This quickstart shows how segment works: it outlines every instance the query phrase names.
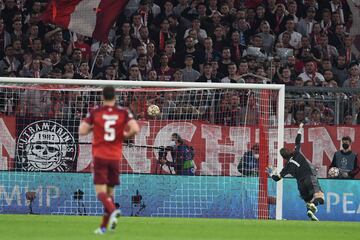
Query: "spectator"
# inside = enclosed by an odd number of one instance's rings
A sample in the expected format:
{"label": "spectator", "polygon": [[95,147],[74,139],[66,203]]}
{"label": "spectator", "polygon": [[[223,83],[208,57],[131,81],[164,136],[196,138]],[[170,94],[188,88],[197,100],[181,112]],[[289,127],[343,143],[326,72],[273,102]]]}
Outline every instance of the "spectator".
{"label": "spectator", "polygon": [[[172,36],[175,40],[175,42],[179,43],[183,41],[183,39],[186,28],[185,26],[179,18],[178,15],[174,15],[174,14],[168,17],[170,32]],[[179,48],[182,46],[178,46]]]}
{"label": "spectator", "polygon": [[274,36],[271,32],[270,26],[268,22],[266,21],[262,21],[260,25],[260,33],[258,33],[258,36],[260,36],[262,40],[262,46],[265,51],[268,55],[271,53],[274,46],[275,41],[275,37]]}
{"label": "spectator", "polygon": [[[74,33],[73,35],[73,39],[72,39],[74,42],[71,42],[68,46],[67,50],[67,54],[70,55],[73,51],[73,49],[80,49],[84,58],[84,60],[89,61],[91,58],[91,49],[89,45],[85,42],[85,38],[83,35]],[[77,39],[78,40],[74,41],[75,35]]]}
{"label": "spectator", "polygon": [[322,9],[328,9],[332,12],[339,12],[340,22],[341,23],[343,24],[347,22],[350,14],[350,10],[348,4],[347,5],[346,1],[336,0],[333,0],[329,1],[324,1],[324,3],[322,7]]}
{"label": "spectator", "polygon": [[123,59],[125,63],[126,67],[128,67],[131,60],[136,57],[136,48],[135,50],[132,44],[132,41],[130,36],[124,36],[121,41],[120,48],[122,49],[123,53]]}
{"label": "spectator", "polygon": [[136,46],[141,45],[146,49],[147,45],[151,42],[151,40],[149,36],[149,30],[147,26],[142,25],[140,28],[139,32],[139,36],[140,35],[138,39],[137,38],[138,42],[137,41]]}
{"label": "spectator", "polygon": [[50,51],[50,53],[49,57],[51,61],[53,68],[61,68],[62,63],[61,62],[62,60],[60,52],[58,52],[58,51],[54,49]]}
{"label": "spectator", "polygon": [[133,81],[140,81],[142,80],[141,77],[140,71],[138,66],[136,65],[132,65],[129,69],[129,71],[128,80]]}
{"label": "spectator", "polygon": [[[144,46],[140,45],[139,44],[136,48],[136,56],[129,62],[129,66],[133,65],[134,64],[138,64],[138,59],[140,55],[146,55],[146,48]],[[110,62],[106,62],[105,65],[109,65],[111,61]],[[146,62],[147,64],[147,61]]]}
{"label": "spectator", "polygon": [[321,125],[322,122],[321,113],[318,108],[317,110],[316,108],[314,109],[313,109],[311,113],[309,125]]}
{"label": "spectator", "polygon": [[155,70],[150,70],[147,75],[147,80],[150,81],[156,81],[158,80],[157,73]]}
{"label": "spectator", "polygon": [[220,59],[221,56],[219,52],[215,51],[213,48],[213,41],[210,37],[204,39],[204,58],[206,62],[210,62],[214,59]]}
{"label": "spectator", "polygon": [[140,14],[138,13],[134,13],[131,18],[132,18],[132,24],[131,29],[132,37],[135,39],[140,39],[140,30],[143,25],[142,20],[142,18]]}
{"label": "spectator", "polygon": [[213,59],[213,61],[211,61],[212,69],[212,77],[216,79],[220,79],[219,80],[223,78],[224,77],[224,73],[223,75],[222,73],[218,71],[219,67],[219,65],[217,59]]}
{"label": "spectator", "polygon": [[160,81],[172,81],[173,79],[173,75],[175,71],[174,69],[168,66],[168,57],[166,54],[162,54],[160,58],[160,67],[156,70],[157,72],[158,77]]}
{"label": "spectator", "polygon": [[290,68],[286,67],[282,67],[281,69],[280,67],[280,76],[277,82],[275,83],[280,84],[285,84],[287,86],[294,86],[294,82],[292,78],[291,80],[291,72]]}
{"label": "spectator", "polygon": [[182,71],[180,70],[176,70],[173,76],[173,81],[178,82],[183,82],[185,78],[184,79],[184,75]]}
{"label": "spectator", "polygon": [[220,53],[226,45],[226,43],[224,29],[222,26],[216,26],[214,31],[213,42],[213,46],[214,50]]}
{"label": "spectator", "polygon": [[352,50],[353,42],[353,37],[349,35],[345,35],[344,40],[344,48],[341,50],[339,50],[340,54],[345,56],[346,58],[346,63],[349,64],[357,59],[356,56]]}
{"label": "spectator", "polygon": [[89,65],[87,61],[85,61],[80,64],[79,71],[74,74],[74,78],[77,79],[91,79],[92,77],[92,76],[89,71],[90,70]]}
{"label": "spectator", "polygon": [[204,64],[204,69],[203,74],[195,81],[198,82],[220,82],[219,79],[212,75],[213,69],[213,68],[212,64],[208,62]]}
{"label": "spectator", "polygon": [[238,31],[234,31],[231,33],[230,50],[232,58],[232,61],[236,62],[234,63],[239,63],[242,57],[244,48],[244,44],[243,46],[240,42],[240,34]]}
{"label": "spectator", "polygon": [[333,157],[332,162],[329,168],[336,167],[338,168],[340,173],[339,174],[338,178],[348,178],[353,179],[357,174],[360,170],[360,166],[358,162],[358,158],[356,153],[352,152],[351,147],[352,141],[350,137],[346,136],[341,139],[342,145],[342,149],[336,151]]}
{"label": "spectator", "polygon": [[353,116],[349,114],[345,116],[343,122],[344,125],[354,125],[353,122]]}
{"label": "spectator", "polygon": [[316,49],[320,52],[322,60],[324,58],[328,58],[332,60],[336,59],[337,58],[339,54],[337,49],[333,46],[329,44],[328,40],[328,36],[325,34],[323,34],[320,39],[319,41],[319,45],[316,46]]}
{"label": "spectator", "polygon": [[[154,42],[155,40],[156,45],[160,51],[163,51],[165,48],[165,43],[170,40],[173,40],[173,36],[171,35],[169,21],[168,19],[163,19],[161,22],[159,31],[154,31],[151,38]],[[168,0],[167,2],[169,2]]]}
{"label": "spectator", "polygon": [[244,17],[240,17],[237,21],[237,27],[234,29],[237,30],[239,32],[240,38],[240,43],[242,46],[246,46],[246,45],[249,41],[251,34],[251,28],[250,26]]}
{"label": "spectator", "polygon": [[316,11],[315,7],[309,7],[306,11],[306,17],[301,19],[297,24],[296,29],[301,35],[306,36],[310,36],[310,35],[312,32],[313,25],[316,23],[315,17]]}
{"label": "spectator", "polygon": [[24,51],[22,48],[22,44],[21,40],[17,39],[13,41],[12,42],[13,49],[14,53],[14,56],[18,59],[22,59]]}
{"label": "spectator", "polygon": [[4,24],[4,19],[0,17],[0,57],[1,59],[4,55],[5,51],[5,47],[9,45],[11,42],[11,38],[10,34],[6,31]]}
{"label": "spectator", "polygon": [[102,54],[98,54],[95,60],[95,64],[93,64],[91,73],[94,79],[100,79],[104,77],[104,72],[106,67],[104,63],[104,58]]}
{"label": "spectator", "polygon": [[12,25],[13,29],[13,30],[10,35],[11,37],[11,41],[17,40],[21,40],[23,37],[22,26],[22,22],[19,20],[15,20],[17,21],[14,21]]}
{"label": "spectator", "polygon": [[201,23],[199,18],[198,17],[194,17],[192,21],[192,27],[186,30],[184,34],[184,39],[186,39],[189,35],[190,30],[195,30],[197,35],[197,40],[198,38],[199,42],[203,43],[204,39],[207,38],[207,34],[205,30],[201,28]]}
{"label": "spectator", "polygon": [[325,80],[322,74],[318,72],[317,73],[317,68],[316,63],[310,60],[308,60],[305,64],[305,68],[304,72],[299,75],[298,77],[302,79],[304,82],[309,81],[309,80],[313,82],[314,86],[318,86]]}
{"label": "spectator", "polygon": [[68,79],[73,79],[74,77],[75,72],[74,69],[74,65],[72,61],[67,61],[64,66],[64,71],[62,77]]}
{"label": "spectator", "polygon": [[9,45],[5,47],[5,55],[1,61],[0,62],[0,75],[7,74],[14,71],[18,71],[21,63],[20,62],[15,56],[14,49],[11,45]]}
{"label": "spectator", "polygon": [[334,33],[329,35],[329,43],[332,45],[337,47],[337,48],[340,52],[344,52],[345,50],[344,40],[345,36],[345,32],[343,24],[336,24],[335,27],[335,31]]}
{"label": "spectator", "polygon": [[296,25],[299,21],[299,19],[297,15],[298,7],[296,1],[288,1],[287,4],[287,8],[288,12],[287,19],[293,19],[293,20]]}
{"label": "spectator", "polygon": [[168,21],[167,19],[169,16],[174,14],[174,6],[172,1],[170,0],[167,0],[163,1],[163,11],[161,12],[155,17],[154,22],[155,25],[159,26],[159,25],[164,23],[164,20]]}
{"label": "spectator", "polygon": [[356,63],[354,63],[350,65],[349,70],[349,74],[348,79],[344,82],[342,87],[353,88],[360,88],[360,68],[358,64]]}
{"label": "spectator", "polygon": [[222,74],[227,76],[229,74],[228,71],[228,65],[232,63],[233,63],[231,59],[231,51],[229,47],[224,47],[224,49],[222,49],[222,59],[219,64],[219,68],[218,71]]}
{"label": "spectator", "polygon": [[320,23],[316,22],[315,24],[314,22],[313,30],[310,36],[311,45],[313,46],[317,46],[322,43],[321,42],[322,31]]}
{"label": "spectator", "polygon": [[322,12],[322,20],[320,21],[320,25],[323,32],[326,34],[330,33],[332,28],[331,16],[331,12],[328,8],[324,8]]}
{"label": "spectator", "polygon": [[227,65],[228,69],[228,76],[223,78],[222,78],[220,82],[225,83],[245,83],[244,79],[240,78],[242,77],[237,74],[237,68],[236,64],[232,62],[233,63],[231,63]]}
{"label": "spectator", "polygon": [[189,1],[185,0],[179,0],[177,5],[175,6],[173,10],[175,15],[180,16],[183,11],[188,8],[189,4]]}
{"label": "spectator", "polygon": [[[41,55],[42,56],[45,52],[44,48],[43,50],[42,40],[39,38],[37,38],[32,41],[32,45],[30,46],[32,50],[33,54],[37,55]],[[62,50],[58,49],[56,50],[60,50],[58,51],[63,52],[63,48]]]}
{"label": "spectator", "polygon": [[290,39],[289,43],[291,47],[292,48],[297,49],[300,47],[301,39],[302,35],[299,33],[295,31],[295,23],[293,19],[290,18],[286,20],[286,26],[285,24],[286,31],[281,33],[279,36],[279,39],[282,39],[284,33],[286,32],[290,34]]}
{"label": "spectator", "polygon": [[106,66],[105,74],[104,79],[105,80],[115,80],[117,76],[116,71],[116,70],[115,66],[111,65],[110,65]]}
{"label": "spectator", "polygon": [[199,72],[201,73],[202,71],[204,60],[203,58],[204,54],[202,50],[200,49],[196,49],[195,46],[194,38],[190,36],[188,36],[185,40],[185,50],[178,52],[177,51],[177,55],[176,60],[179,65],[176,67],[182,68],[184,67],[185,57],[185,56],[190,55],[192,55],[194,59],[194,61],[193,68]]}
{"label": "spectator", "polygon": [[343,86],[343,84],[345,81],[348,75],[347,66],[348,66],[346,63],[346,57],[343,55],[339,55],[335,62],[333,69],[333,73],[338,77],[338,82],[337,82],[339,86]]}
{"label": "spectator", "polygon": [[[75,48],[72,53],[71,57],[72,63],[73,61],[75,71],[78,71],[80,65],[83,60],[84,60],[83,57],[81,49]],[[101,54],[99,54],[98,57],[101,56],[101,60],[98,61],[101,61],[101,65],[102,64],[104,60],[104,56]],[[93,60],[96,61],[97,61],[97,59]]]}
{"label": "spectator", "polygon": [[6,31],[8,32],[12,32],[12,25],[14,18],[15,14],[19,12],[19,8],[16,5],[15,0],[5,0],[5,7],[1,12],[2,18],[4,19],[4,23],[6,27]]}
{"label": "spectator", "polygon": [[275,8],[275,10],[269,19],[268,19],[271,26],[275,34],[278,34],[284,31],[285,31],[286,17],[286,9],[284,5],[282,4],[277,4]]}
{"label": "spectator", "polygon": [[186,56],[185,57],[185,68],[181,69],[181,71],[183,75],[183,80],[187,82],[193,82],[199,78],[200,77],[200,73],[197,71],[193,69],[193,61],[194,63],[193,55],[188,55]]}
{"label": "spectator", "polygon": [[259,146],[258,144],[254,144],[250,150],[244,153],[242,157],[240,159],[237,168],[239,172],[242,176],[249,176],[254,177],[258,176],[259,154]]}

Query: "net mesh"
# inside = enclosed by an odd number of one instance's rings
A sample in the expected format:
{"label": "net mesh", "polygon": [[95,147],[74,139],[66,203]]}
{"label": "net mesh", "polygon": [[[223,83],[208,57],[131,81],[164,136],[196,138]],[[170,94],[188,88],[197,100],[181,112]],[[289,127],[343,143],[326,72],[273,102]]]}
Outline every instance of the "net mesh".
{"label": "net mesh", "polygon": [[[268,179],[264,168],[270,164],[276,166],[278,123],[278,90],[239,89],[139,88],[123,88],[116,91],[117,104],[130,108],[141,125],[141,131],[131,142],[124,142],[123,157],[121,164],[121,185],[116,190],[116,199],[125,215],[167,216],[178,217],[226,217],[249,218],[274,218],[275,185],[268,185]],[[1,85],[0,92],[1,129],[0,134],[0,211],[9,213],[33,211],[50,214],[76,214],[97,215],[102,214],[103,208],[96,198],[91,177],[91,135],[83,137],[78,135],[78,127],[80,122],[93,107],[101,104],[101,89],[97,87],[81,87],[41,85]],[[168,150],[173,132],[177,133],[188,147],[192,147],[194,156],[189,164],[194,167],[195,176],[183,176],[187,173],[179,170],[179,162]],[[147,110],[151,104],[159,107],[160,113],[154,115]],[[33,191],[35,199],[30,198]]]}

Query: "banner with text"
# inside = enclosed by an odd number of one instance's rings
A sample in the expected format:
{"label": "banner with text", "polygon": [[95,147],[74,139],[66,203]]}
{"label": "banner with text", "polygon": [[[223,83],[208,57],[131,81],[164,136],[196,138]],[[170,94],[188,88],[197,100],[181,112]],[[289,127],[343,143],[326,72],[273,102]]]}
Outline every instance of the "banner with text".
{"label": "banner with text", "polygon": [[[237,166],[242,155],[259,139],[258,130],[254,127],[239,127],[223,126],[196,121],[189,122],[173,121],[142,121],[140,134],[136,136],[134,144],[140,147],[123,147],[122,172],[134,173],[156,173],[157,165],[158,150],[148,146],[166,146],[170,144],[171,134],[175,132],[180,134],[187,144],[193,146],[195,153],[195,162],[198,175],[225,175],[238,176]],[[23,171],[52,171],[89,172],[92,159],[91,150],[91,134],[85,137],[77,137],[77,125],[74,127],[74,121],[69,122],[43,119],[34,119],[27,121],[13,117],[0,117],[0,170],[10,170],[20,166]],[[356,126],[310,126],[305,128],[301,151],[317,167],[320,177],[325,177],[334,153],[340,148],[342,136],[350,136],[354,141],[352,148],[354,152],[360,152],[360,141],[356,134],[360,128]],[[285,146],[293,148],[298,127],[286,127],[284,133]],[[270,155],[269,164],[276,162],[276,154],[274,150],[277,143],[276,134],[272,134],[273,129],[269,131],[268,151]],[[162,173],[170,173],[166,167]]]}

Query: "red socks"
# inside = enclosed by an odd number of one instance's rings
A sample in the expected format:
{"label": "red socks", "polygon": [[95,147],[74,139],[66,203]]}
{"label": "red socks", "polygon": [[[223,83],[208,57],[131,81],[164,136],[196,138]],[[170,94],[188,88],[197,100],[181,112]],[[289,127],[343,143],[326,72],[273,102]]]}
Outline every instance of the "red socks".
{"label": "red socks", "polygon": [[116,209],[114,204],[112,198],[105,193],[103,192],[97,195],[97,197],[102,203],[107,213],[111,214],[115,209]]}
{"label": "red socks", "polygon": [[102,222],[100,227],[102,228],[106,228],[110,217],[110,214],[106,212],[105,211],[102,219]]}

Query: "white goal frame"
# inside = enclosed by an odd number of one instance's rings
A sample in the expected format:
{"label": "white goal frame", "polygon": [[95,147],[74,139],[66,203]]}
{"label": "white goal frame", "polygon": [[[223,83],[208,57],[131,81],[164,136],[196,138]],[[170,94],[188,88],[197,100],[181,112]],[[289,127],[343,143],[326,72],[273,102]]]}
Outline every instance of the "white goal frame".
{"label": "white goal frame", "polygon": [[[278,149],[282,148],[284,144],[284,119],[285,97],[285,85],[281,84],[253,84],[231,83],[207,83],[185,82],[174,82],[152,81],[131,81],[109,80],[95,80],[65,79],[39,78],[20,78],[0,77],[0,84],[42,84],[61,85],[66,84],[66,85],[89,86],[89,85],[104,86],[125,87],[143,87],[166,88],[190,88],[194,89],[198,88],[207,89],[246,89],[269,90],[275,90],[279,91],[277,104],[278,124],[277,141]],[[277,181],[276,212],[276,219],[281,221],[282,217],[283,187],[283,181]],[[283,164],[282,158],[278,150],[277,155],[277,169],[283,169]]]}

